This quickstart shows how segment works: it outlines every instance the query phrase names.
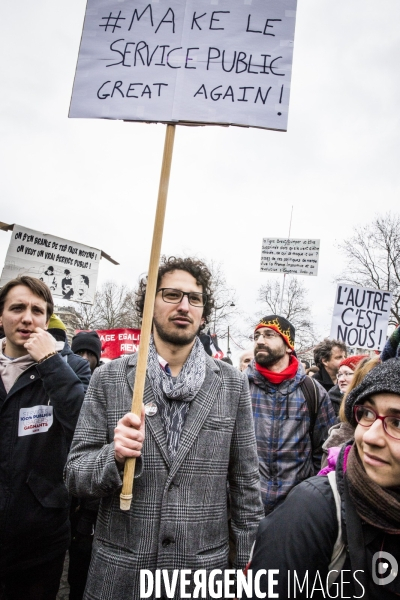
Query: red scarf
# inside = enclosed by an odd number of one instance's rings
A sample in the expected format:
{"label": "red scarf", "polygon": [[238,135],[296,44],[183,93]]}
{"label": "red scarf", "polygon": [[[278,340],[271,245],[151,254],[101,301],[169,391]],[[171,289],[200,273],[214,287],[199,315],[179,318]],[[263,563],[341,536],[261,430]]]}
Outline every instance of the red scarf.
{"label": "red scarf", "polygon": [[287,368],[280,372],[275,372],[268,369],[262,366],[255,362],[255,367],[257,371],[271,383],[275,385],[278,385],[284,381],[290,379],[294,378],[297,372],[298,368],[298,361],[295,356],[291,355],[290,357],[289,364]]}

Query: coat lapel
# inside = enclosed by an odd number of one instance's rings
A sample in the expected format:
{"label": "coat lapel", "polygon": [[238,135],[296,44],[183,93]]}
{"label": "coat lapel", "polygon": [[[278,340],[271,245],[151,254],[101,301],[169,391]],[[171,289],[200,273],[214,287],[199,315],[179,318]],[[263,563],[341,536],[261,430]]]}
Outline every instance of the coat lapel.
{"label": "coat lapel", "polygon": [[[170,467],[171,461],[168,452],[165,430],[159,412],[151,416],[146,416],[145,423],[146,427],[150,430],[155,440],[168,467]],[[133,392],[136,370],[137,356],[135,353],[128,363],[128,369],[127,376],[128,382]],[[148,404],[151,402],[156,402],[156,400],[147,377],[146,375],[145,387],[143,401],[144,405]]]}
{"label": "coat lapel", "polygon": [[206,356],[206,375],[202,386],[198,393],[192,402],[181,434],[178,450],[172,463],[169,480],[175,475],[197,437],[213,405],[220,387],[221,380],[216,373],[219,371],[213,360]]}

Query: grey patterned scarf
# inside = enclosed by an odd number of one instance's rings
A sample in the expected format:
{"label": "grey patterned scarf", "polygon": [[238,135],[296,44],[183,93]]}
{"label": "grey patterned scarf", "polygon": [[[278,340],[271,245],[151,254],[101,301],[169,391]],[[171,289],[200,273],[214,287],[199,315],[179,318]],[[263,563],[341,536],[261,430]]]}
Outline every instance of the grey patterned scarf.
{"label": "grey patterned scarf", "polygon": [[197,336],[192,349],[179,374],[176,378],[171,377],[160,365],[153,338],[151,336],[147,368],[147,373],[161,416],[165,428],[168,448],[171,459],[173,459],[178,448],[181,433],[191,401],[195,398],[204,381],[206,364],[204,347]]}

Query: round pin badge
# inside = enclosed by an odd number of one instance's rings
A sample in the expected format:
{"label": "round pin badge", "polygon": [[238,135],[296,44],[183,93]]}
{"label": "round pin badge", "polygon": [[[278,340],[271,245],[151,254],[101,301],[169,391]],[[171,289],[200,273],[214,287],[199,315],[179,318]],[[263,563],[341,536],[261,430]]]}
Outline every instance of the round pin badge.
{"label": "round pin badge", "polygon": [[151,402],[145,405],[145,414],[148,416],[153,416],[159,411],[155,402]]}

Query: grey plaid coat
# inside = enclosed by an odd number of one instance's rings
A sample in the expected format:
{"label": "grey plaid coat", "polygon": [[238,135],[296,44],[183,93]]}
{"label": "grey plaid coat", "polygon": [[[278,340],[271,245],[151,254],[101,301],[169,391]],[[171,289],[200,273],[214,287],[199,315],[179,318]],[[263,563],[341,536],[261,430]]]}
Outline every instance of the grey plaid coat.
{"label": "grey plaid coat", "polygon": [[[164,428],[159,413],[146,417],[146,428],[142,459],[138,460],[131,509],[126,512],[119,509],[119,494],[122,484],[121,474],[114,458],[114,429],[119,419],[130,410],[137,356],[133,355],[104,365],[94,372],[80,415],[66,468],[66,483],[71,493],[79,497],[102,497],[97,523],[92,560],[84,600],[123,600],[140,598],[140,569],[175,569],[226,569],[229,548],[228,537],[227,482],[229,483],[231,523],[237,551],[235,568],[242,568],[248,560],[259,521],[264,515],[260,493],[258,462],[250,396],[246,377],[225,363],[206,357],[206,376],[202,387],[191,404],[181,436],[178,450],[172,464],[168,455]],[[150,386],[146,381],[144,403],[156,401]]]}

